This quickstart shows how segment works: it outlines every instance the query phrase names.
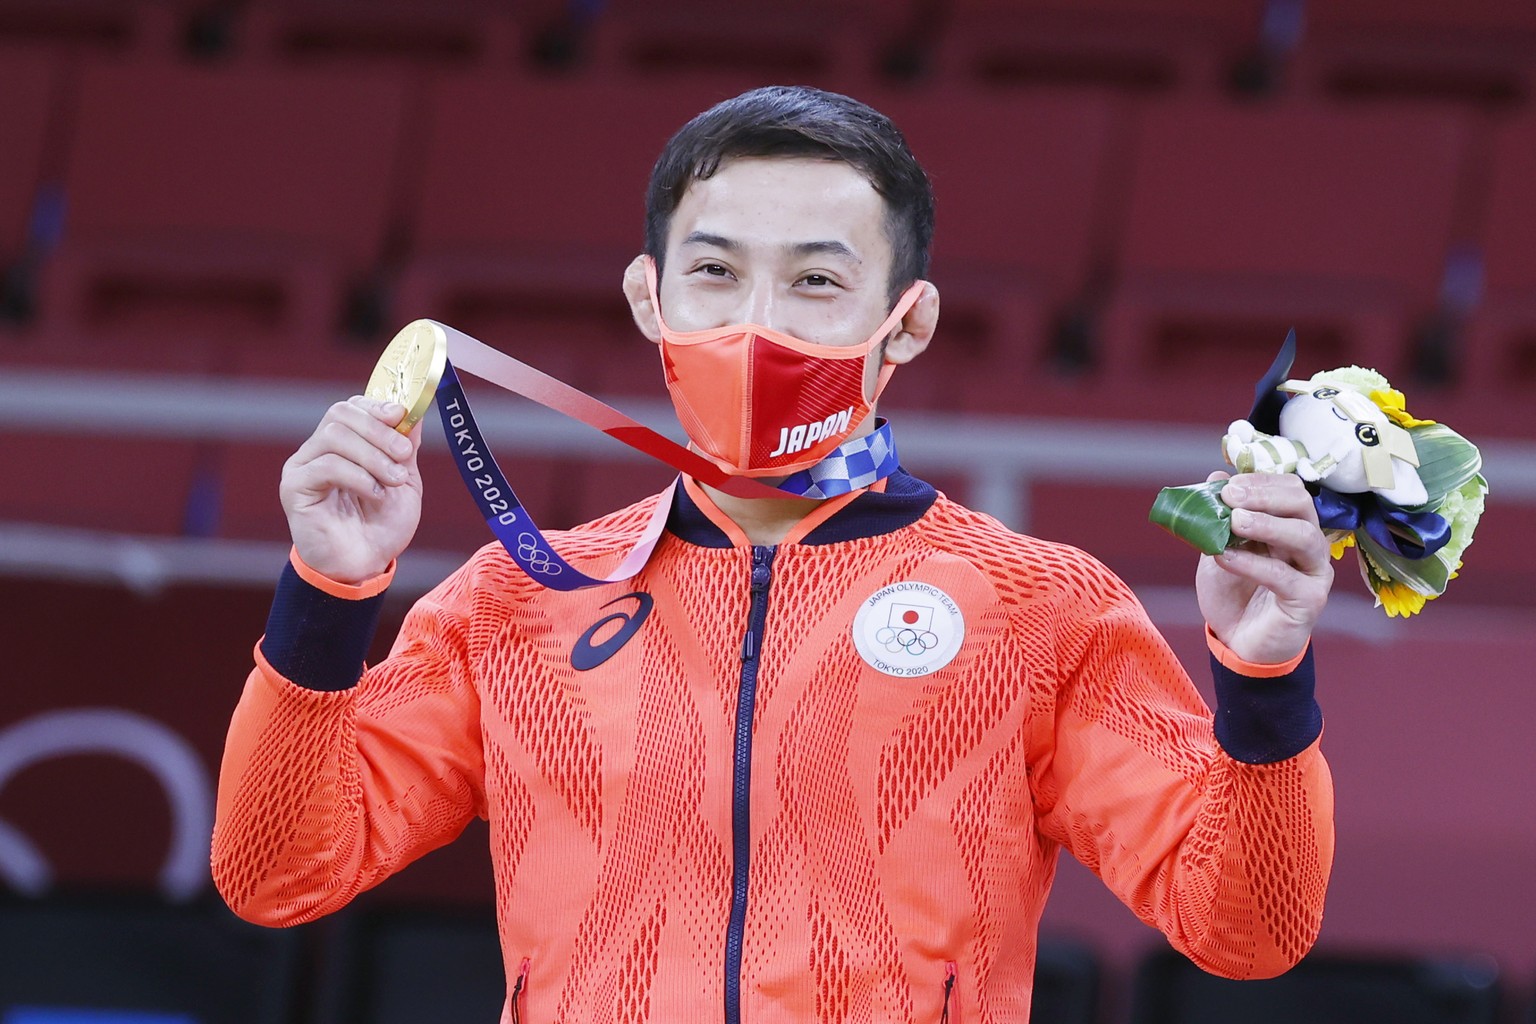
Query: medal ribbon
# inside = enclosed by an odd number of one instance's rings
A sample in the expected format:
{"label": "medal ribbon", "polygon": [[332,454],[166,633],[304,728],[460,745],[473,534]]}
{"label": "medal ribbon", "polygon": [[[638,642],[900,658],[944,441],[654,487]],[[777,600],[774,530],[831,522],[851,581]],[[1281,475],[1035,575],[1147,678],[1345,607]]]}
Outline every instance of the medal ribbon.
{"label": "medal ribbon", "polygon": [[448,358],[435,398],[449,447],[465,483],[492,533],[529,578],[550,589],[567,591],[630,579],[644,566],[658,542],[671,508],[676,480],[659,496],[650,518],[633,547],[612,572],[602,578],[585,574],[560,557],[534,522],[491,455],[465,396],[456,367],[600,430],[619,441],[726,493],[747,498],[802,496],[824,499],[869,486],[896,470],[898,462],[890,425],[882,419],[873,434],[847,442],[823,461],[786,479],[779,487],[728,474],[707,459],[582,392],[447,325],[439,324],[447,336]]}

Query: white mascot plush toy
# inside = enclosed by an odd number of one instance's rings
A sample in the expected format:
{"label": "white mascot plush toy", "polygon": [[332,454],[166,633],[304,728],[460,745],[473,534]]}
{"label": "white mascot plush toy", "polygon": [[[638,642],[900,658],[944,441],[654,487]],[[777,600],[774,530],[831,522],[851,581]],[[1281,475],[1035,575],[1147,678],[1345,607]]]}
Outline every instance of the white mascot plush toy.
{"label": "white mascot plush toy", "polygon": [[1288,380],[1277,389],[1294,395],[1279,412],[1279,436],[1258,432],[1246,419],[1232,422],[1222,443],[1227,462],[1240,472],[1294,472],[1308,482],[1324,482],[1329,489],[1342,493],[1372,492],[1399,508],[1423,505],[1429,496],[1418,474],[1419,458],[1409,432],[1391,420],[1380,406],[1346,384],[1315,378],[1306,381]]}

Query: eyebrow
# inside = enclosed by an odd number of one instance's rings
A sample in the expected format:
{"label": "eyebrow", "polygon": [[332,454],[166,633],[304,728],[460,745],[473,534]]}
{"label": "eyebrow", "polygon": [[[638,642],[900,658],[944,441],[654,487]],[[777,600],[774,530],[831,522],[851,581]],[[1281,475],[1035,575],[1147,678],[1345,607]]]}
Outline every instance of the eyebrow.
{"label": "eyebrow", "polygon": [[[794,256],[827,255],[839,257],[856,264],[862,264],[862,260],[854,250],[844,242],[836,240],[818,240],[791,244],[785,247]],[[740,243],[724,236],[702,231],[693,231],[682,240],[681,245],[700,245],[718,248],[730,252],[738,252],[742,247]]]}
{"label": "eyebrow", "polygon": [[835,240],[826,240],[800,243],[795,244],[789,247],[791,252],[797,256],[820,255],[836,256],[857,264],[861,264],[862,260],[848,244]]}
{"label": "eyebrow", "polygon": [[719,235],[701,231],[693,231],[683,239],[680,244],[684,246],[691,245],[700,245],[718,248],[733,252],[739,250],[739,244],[733,240]]}

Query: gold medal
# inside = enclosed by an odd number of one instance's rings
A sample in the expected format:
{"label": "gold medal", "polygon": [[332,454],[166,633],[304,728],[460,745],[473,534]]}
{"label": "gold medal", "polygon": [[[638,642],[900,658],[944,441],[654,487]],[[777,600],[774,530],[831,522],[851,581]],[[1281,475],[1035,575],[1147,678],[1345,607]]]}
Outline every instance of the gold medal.
{"label": "gold medal", "polygon": [[364,393],[368,397],[402,404],[407,411],[395,429],[406,434],[422,419],[433,400],[447,362],[447,337],[441,326],[431,320],[419,319],[408,324],[398,332],[382,354],[371,375]]}

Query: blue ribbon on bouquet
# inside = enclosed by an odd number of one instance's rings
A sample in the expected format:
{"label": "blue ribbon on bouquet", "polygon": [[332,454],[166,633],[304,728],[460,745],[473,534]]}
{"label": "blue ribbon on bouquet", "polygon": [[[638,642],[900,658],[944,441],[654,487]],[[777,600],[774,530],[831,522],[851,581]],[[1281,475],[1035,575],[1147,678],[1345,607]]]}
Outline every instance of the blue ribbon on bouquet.
{"label": "blue ribbon on bouquet", "polygon": [[1411,512],[1382,501],[1374,492],[1346,493],[1334,491],[1324,486],[1314,498],[1322,529],[1352,531],[1363,529],[1382,548],[1408,559],[1423,559],[1439,551],[1450,540],[1451,530],[1445,518],[1433,512]]}

